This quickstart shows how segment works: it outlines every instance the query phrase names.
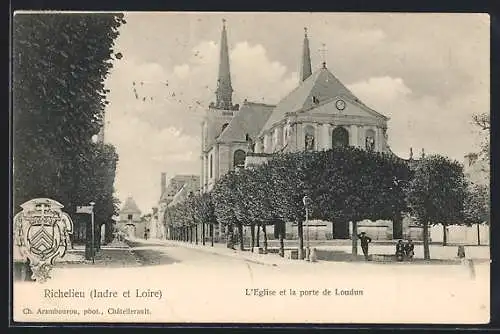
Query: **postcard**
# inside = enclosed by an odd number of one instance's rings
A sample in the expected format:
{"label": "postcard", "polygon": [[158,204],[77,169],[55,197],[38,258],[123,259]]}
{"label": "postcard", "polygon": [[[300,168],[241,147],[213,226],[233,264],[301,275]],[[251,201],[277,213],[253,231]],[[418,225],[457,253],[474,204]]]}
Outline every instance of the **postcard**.
{"label": "postcard", "polygon": [[490,322],[489,81],[489,16],[485,14],[403,13],[132,12],[20,12],[14,14],[12,52],[12,138],[13,212],[11,225],[12,247],[12,322],[17,323],[172,323],[459,324],[484,324]]}

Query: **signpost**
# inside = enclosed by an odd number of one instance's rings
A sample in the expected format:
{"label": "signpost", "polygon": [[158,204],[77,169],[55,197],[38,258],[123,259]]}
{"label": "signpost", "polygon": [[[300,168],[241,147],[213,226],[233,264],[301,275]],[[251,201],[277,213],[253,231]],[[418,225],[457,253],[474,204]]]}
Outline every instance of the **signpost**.
{"label": "signpost", "polygon": [[91,250],[92,262],[94,265],[95,261],[95,249],[94,242],[95,244],[94,235],[95,231],[94,226],[94,208],[95,202],[89,202],[90,206],[77,206],[76,211],[76,213],[90,214],[91,216]]}

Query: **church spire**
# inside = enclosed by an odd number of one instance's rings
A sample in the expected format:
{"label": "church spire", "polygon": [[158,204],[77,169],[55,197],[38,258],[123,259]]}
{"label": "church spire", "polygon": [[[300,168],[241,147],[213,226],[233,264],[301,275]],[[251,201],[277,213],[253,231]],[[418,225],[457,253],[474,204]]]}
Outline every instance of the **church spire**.
{"label": "church spire", "polygon": [[310,55],[309,42],[307,34],[307,28],[304,28],[305,33],[304,37],[303,48],[302,59],[301,72],[300,81],[304,81],[312,74],[311,61]]}
{"label": "church spire", "polygon": [[220,59],[216,93],[216,107],[222,109],[230,109],[233,107],[232,102],[232,95],[233,91],[231,83],[229,57],[227,37],[226,26],[225,24],[226,20],[222,19],[223,25],[221,37]]}

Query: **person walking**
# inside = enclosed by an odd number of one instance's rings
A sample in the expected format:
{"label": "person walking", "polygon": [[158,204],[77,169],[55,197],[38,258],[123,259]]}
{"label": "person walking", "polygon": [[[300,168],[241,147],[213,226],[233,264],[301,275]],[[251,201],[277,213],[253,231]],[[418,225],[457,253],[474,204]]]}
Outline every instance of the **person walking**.
{"label": "person walking", "polygon": [[365,257],[365,260],[369,261],[368,251],[368,247],[369,243],[373,240],[371,238],[367,236],[365,232],[361,232],[358,236],[359,240],[360,238],[361,246],[362,250]]}

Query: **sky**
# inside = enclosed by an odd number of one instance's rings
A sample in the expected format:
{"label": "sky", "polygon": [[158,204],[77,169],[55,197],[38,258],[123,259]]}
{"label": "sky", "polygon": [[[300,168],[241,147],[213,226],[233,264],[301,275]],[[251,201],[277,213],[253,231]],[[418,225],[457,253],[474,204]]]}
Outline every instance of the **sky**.
{"label": "sky", "polygon": [[[367,13],[219,13],[125,12],[126,24],[120,28],[120,35],[115,42],[115,51],[124,54],[120,60],[114,60],[114,66],[106,81],[110,103],[106,112],[106,141],[115,145],[119,155],[115,185],[117,197],[123,202],[127,196],[133,196],[143,213],[148,213],[158,202],[160,195],[160,174],[166,171],[168,179],[178,174],[200,174],[201,121],[209,103],[215,99],[220,37],[223,17],[227,25],[234,103],[240,103],[246,98],[254,102],[276,103],[297,86],[304,30],[308,27],[313,71],[325,60],[330,71],[367,105],[390,118],[388,125],[389,144],[394,153],[404,158],[408,157],[411,146],[416,157],[424,147],[426,154],[442,154],[462,162],[466,153],[479,150],[481,138],[471,121],[473,113],[490,113],[489,70],[489,16],[485,14]],[[327,52],[320,52],[324,43]]]}

